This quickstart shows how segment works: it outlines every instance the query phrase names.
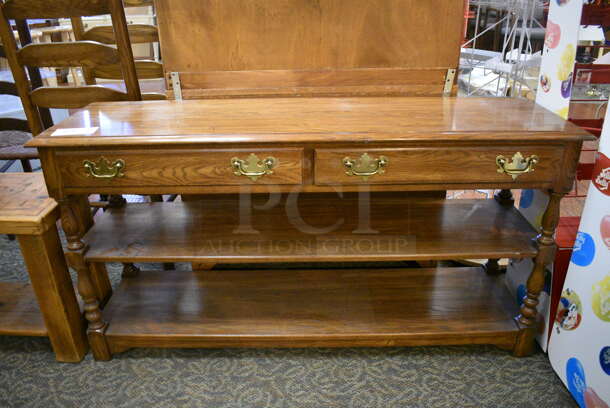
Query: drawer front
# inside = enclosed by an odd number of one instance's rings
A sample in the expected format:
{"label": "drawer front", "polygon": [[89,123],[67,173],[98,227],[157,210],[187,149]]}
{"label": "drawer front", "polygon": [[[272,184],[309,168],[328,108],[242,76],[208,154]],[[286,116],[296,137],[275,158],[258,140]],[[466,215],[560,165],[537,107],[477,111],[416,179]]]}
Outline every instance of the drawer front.
{"label": "drawer front", "polygon": [[[395,149],[318,149],[315,153],[315,183],[319,185],[340,184],[404,184],[499,183],[515,181],[522,182],[551,182],[562,173],[560,166],[564,147],[558,146],[540,147],[503,147],[489,148],[417,148]],[[499,164],[504,162],[504,167],[511,174],[498,172]],[[526,172],[528,166],[533,167],[533,171]],[[523,162],[516,154],[521,153]],[[512,166],[517,161],[519,166]],[[503,160],[497,156],[504,156]]]}
{"label": "drawer front", "polygon": [[114,151],[58,152],[57,157],[64,186],[69,187],[122,186],[197,186],[259,184],[294,185],[302,183],[303,163],[303,149],[277,149],[273,150],[253,149],[232,149],[230,150],[158,150],[137,151],[133,150]]}

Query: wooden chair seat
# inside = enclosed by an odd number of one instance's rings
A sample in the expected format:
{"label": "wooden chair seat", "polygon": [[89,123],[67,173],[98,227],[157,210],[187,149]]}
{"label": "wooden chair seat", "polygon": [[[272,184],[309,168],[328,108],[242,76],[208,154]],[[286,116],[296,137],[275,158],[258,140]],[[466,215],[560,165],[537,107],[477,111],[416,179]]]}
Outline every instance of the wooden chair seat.
{"label": "wooden chair seat", "polygon": [[38,153],[36,148],[27,148],[18,144],[17,146],[9,146],[0,148],[0,160],[11,160],[34,159],[38,159]]}
{"label": "wooden chair seat", "polygon": [[2,131],[0,134],[0,160],[10,160],[33,159],[38,159],[38,153],[36,148],[27,148],[22,145],[33,137],[29,133],[17,131]]}

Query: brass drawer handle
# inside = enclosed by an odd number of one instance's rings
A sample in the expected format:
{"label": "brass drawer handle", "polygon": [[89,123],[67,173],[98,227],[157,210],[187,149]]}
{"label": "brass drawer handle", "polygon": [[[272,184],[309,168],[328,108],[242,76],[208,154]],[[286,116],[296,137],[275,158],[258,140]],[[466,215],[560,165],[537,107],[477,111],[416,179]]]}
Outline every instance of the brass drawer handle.
{"label": "brass drawer handle", "polygon": [[261,176],[273,174],[273,168],[277,166],[278,160],[273,157],[268,157],[261,161],[255,154],[250,154],[246,160],[243,160],[236,157],[231,159],[231,165],[234,170],[234,174],[237,176],[244,176],[249,177],[252,181],[256,181]]}
{"label": "brass drawer handle", "polygon": [[532,155],[526,158],[519,152],[515,153],[510,163],[505,156],[499,155],[496,158],[497,169],[498,173],[505,173],[512,176],[513,180],[516,180],[518,176],[526,173],[533,172],[539,161],[538,155]]}
{"label": "brass drawer handle", "polygon": [[343,160],[343,164],[346,169],[346,174],[350,176],[361,176],[365,182],[370,177],[374,175],[381,175],[385,173],[385,167],[389,164],[389,159],[383,155],[376,159],[373,159],[368,153],[364,153],[359,159],[352,159],[346,156]]}
{"label": "brass drawer handle", "polygon": [[87,172],[87,175],[96,178],[110,179],[123,177],[125,175],[122,171],[125,167],[125,163],[123,159],[119,159],[115,161],[111,164],[108,160],[101,156],[97,163],[92,161],[86,160],[83,161],[83,166]]}

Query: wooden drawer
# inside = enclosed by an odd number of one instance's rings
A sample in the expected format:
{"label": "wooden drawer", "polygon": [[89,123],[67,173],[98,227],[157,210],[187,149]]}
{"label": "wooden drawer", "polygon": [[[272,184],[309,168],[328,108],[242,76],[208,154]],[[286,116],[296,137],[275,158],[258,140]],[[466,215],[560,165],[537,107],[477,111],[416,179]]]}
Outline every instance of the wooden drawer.
{"label": "wooden drawer", "polygon": [[[65,187],[128,186],[196,186],[256,184],[267,184],[288,185],[301,184],[303,169],[303,150],[294,148],[269,150],[257,149],[205,150],[154,150],[82,151],[58,152],[57,157],[62,179]],[[262,162],[268,158],[275,158],[271,173],[255,176],[265,171],[265,167],[256,166],[256,162]],[[251,175],[236,175],[237,168],[231,163],[235,157],[245,161],[241,166],[242,171]],[[88,165],[93,167],[94,176],[85,166],[86,161],[92,162]],[[111,167],[104,169],[100,160]],[[118,162],[124,164],[121,169],[116,168]],[[111,176],[120,170],[121,175]]]}
{"label": "wooden drawer", "polygon": [[[514,155],[519,152],[526,158],[533,155],[538,156],[538,162],[534,167],[534,171],[518,175],[516,180],[520,182],[551,182],[562,173],[560,166],[563,153],[563,146],[533,146],[480,148],[463,147],[383,149],[317,149],[315,153],[315,181],[316,185],[341,184],[402,184],[419,183],[441,184],[464,183],[503,183],[513,181],[513,177],[505,173],[499,173],[496,158],[501,154],[511,163]],[[345,158],[353,159],[357,173],[373,173],[379,164],[379,158],[385,158],[388,162],[383,166],[381,174],[375,174],[367,177],[347,174],[349,170],[344,163]],[[362,166],[369,159],[369,166]]]}

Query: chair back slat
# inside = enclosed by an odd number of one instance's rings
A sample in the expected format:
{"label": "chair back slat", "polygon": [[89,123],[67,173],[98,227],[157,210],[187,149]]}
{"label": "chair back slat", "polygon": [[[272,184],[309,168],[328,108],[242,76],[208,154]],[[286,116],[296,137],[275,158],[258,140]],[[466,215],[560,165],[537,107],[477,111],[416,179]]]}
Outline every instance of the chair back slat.
{"label": "chair back slat", "polygon": [[5,17],[9,19],[46,19],[67,18],[79,16],[90,16],[107,14],[111,13],[108,0],[7,0],[3,7]]}
{"label": "chair back slat", "polygon": [[150,92],[152,93],[143,93],[142,95],[142,99],[143,101],[162,100],[166,100],[167,98],[166,94],[158,93]]}
{"label": "chair back slat", "polygon": [[138,7],[153,6],[155,1],[151,0],[124,0],[124,6],[127,7]]}
{"label": "chair back slat", "polygon": [[[0,35],[16,86],[33,135],[36,136],[44,130],[39,108],[81,108],[90,103],[102,101],[142,101],[122,0],[6,0],[3,4],[0,0]],[[19,50],[11,25],[10,19],[25,23],[23,19],[68,17],[74,19],[84,16],[110,14],[117,48],[93,42],[40,44],[26,46]],[[100,87],[69,87],[53,88],[39,87],[33,90],[33,86],[28,79],[25,67],[68,67],[79,66],[85,68],[111,64],[119,64],[127,92],[123,93],[116,90]]]}
{"label": "chair back slat", "polygon": [[30,132],[29,126],[27,120],[14,118],[6,118],[2,117],[4,118],[0,118],[0,131],[7,131],[11,130],[20,131],[28,133]]}
{"label": "chair back slat", "polygon": [[[132,44],[159,42],[159,36],[157,27],[145,24],[134,24],[128,26],[129,35]],[[95,41],[106,44],[115,44],[116,40],[115,41],[114,33],[111,26],[97,26],[85,31],[81,39],[86,40]]]}
{"label": "chair back slat", "polygon": [[43,107],[61,109],[77,109],[82,108],[91,103],[100,102],[126,101],[130,99],[127,94],[113,89],[95,85],[87,85],[89,86],[71,87],[46,87],[38,88],[31,92],[31,98],[34,104]]}
{"label": "chair back slat", "polygon": [[18,51],[18,56],[20,63],[27,66],[42,67],[77,67],[82,66],[93,68],[100,65],[117,64],[120,62],[118,53],[116,49],[110,46],[91,41],[79,41],[76,42],[29,44]]}
{"label": "chair back slat", "polygon": [[17,88],[14,82],[0,81],[0,94],[16,96],[19,96]]}
{"label": "chair back slat", "polygon": [[[163,77],[163,65],[158,62],[149,60],[135,61],[138,79],[154,79]],[[118,80],[122,79],[122,72],[119,65],[114,64],[112,65],[106,65],[95,67],[92,71],[93,76],[97,78],[114,80]]]}

